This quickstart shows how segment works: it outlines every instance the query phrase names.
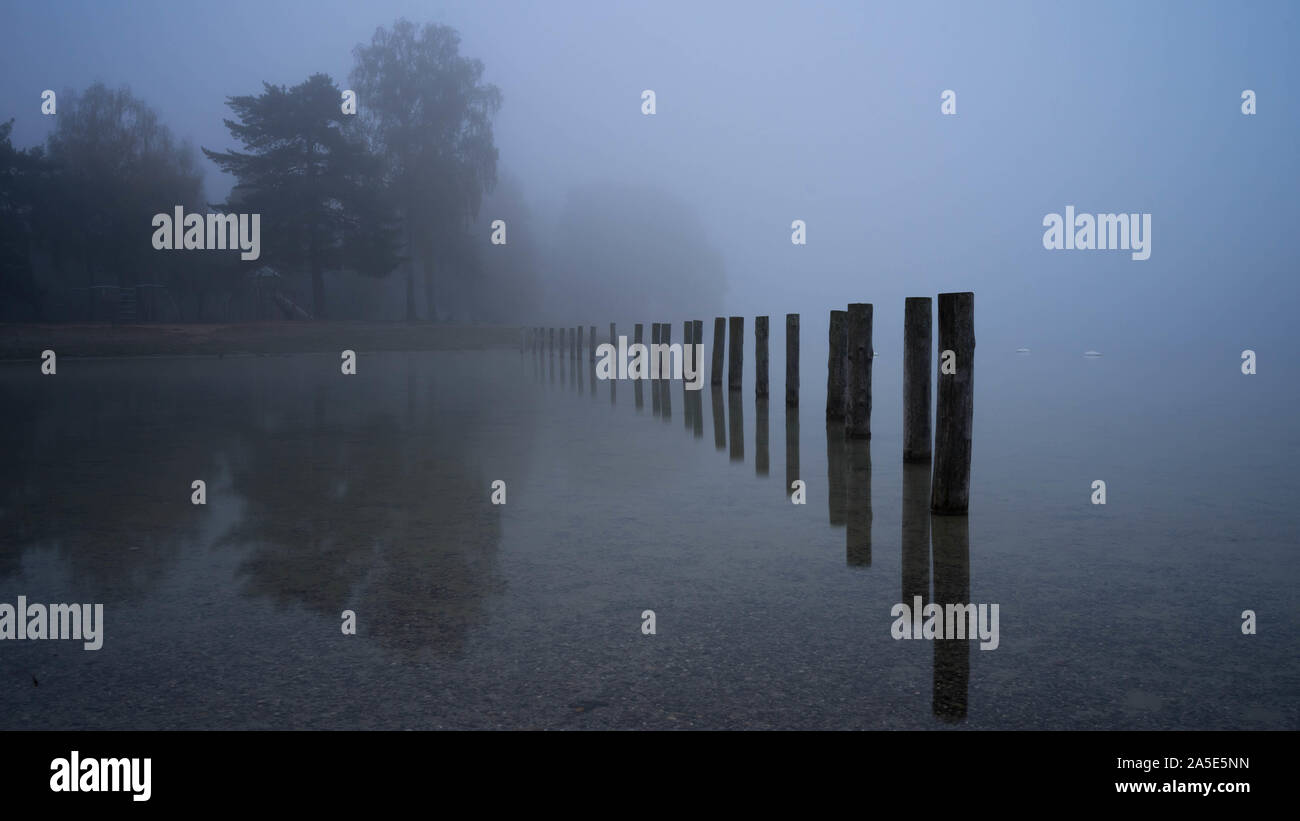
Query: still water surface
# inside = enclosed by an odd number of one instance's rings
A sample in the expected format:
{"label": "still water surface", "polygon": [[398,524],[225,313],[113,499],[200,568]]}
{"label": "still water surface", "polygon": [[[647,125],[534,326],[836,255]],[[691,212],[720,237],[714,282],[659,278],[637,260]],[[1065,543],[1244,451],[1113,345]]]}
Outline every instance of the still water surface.
{"label": "still water surface", "polygon": [[[336,355],[60,361],[55,378],[30,363],[0,364],[0,601],[103,602],[104,649],[87,653],[77,641],[0,642],[0,728],[1300,728],[1300,618],[1296,604],[1300,434],[1284,410],[1295,395],[1281,380],[1241,376],[1233,364],[979,349],[970,517],[929,517],[929,469],[901,465],[901,357],[877,341],[872,441],[847,445],[824,419],[824,328],[804,327],[802,410],[785,411],[783,342],[774,326],[771,404],[755,403],[751,377],[741,393],[685,393],[679,381],[656,403],[652,387],[594,381],[590,367],[503,351],[362,354],[357,376],[341,376]],[[890,608],[913,598],[1000,604],[1000,647],[982,652],[976,643],[892,639]],[[1241,635],[1241,611],[1257,611],[1259,634]],[[207,506],[190,504],[192,480],[207,481]],[[1107,481],[1107,505],[1090,504],[1092,480]],[[342,635],[340,613],[356,611],[357,636]],[[807,483],[807,505],[790,504],[793,480]],[[495,479],[507,482],[505,506],[489,503]],[[657,635],[643,635],[641,613],[655,610]]]}

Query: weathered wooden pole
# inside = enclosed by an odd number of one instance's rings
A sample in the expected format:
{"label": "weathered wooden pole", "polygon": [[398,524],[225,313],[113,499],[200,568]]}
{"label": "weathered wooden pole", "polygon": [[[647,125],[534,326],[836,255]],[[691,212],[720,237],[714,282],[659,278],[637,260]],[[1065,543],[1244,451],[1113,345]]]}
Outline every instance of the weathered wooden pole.
{"label": "weathered wooden pole", "polygon": [[743,338],[744,318],[739,316],[731,316],[730,321],[729,345],[728,386],[729,390],[740,390],[743,383]]}
{"label": "weathered wooden pole", "polygon": [[[637,378],[634,382],[634,394],[635,408],[639,411],[643,408],[644,402],[642,380]],[[643,327],[642,323],[635,323],[634,328],[634,344],[642,344],[643,340]]]}
{"label": "weathered wooden pole", "polygon": [[756,444],[756,452],[755,463],[756,475],[765,476],[769,475],[770,467],[769,426],[769,400],[765,397],[756,397],[755,402],[756,426],[755,438]]}
{"label": "weathered wooden pole", "polygon": [[903,375],[903,461],[908,462],[928,462],[931,455],[931,429],[930,418],[932,359],[932,299],[927,297],[912,297],[905,300]]}
{"label": "weathered wooden pole", "polygon": [[786,314],[786,407],[798,407],[799,401],[799,368],[800,352],[799,341],[799,315],[796,313]]}
{"label": "weathered wooden pole", "polygon": [[826,419],[831,420],[843,419],[845,415],[846,373],[846,338],[845,334],[847,311],[832,310],[830,314],[826,412]]}
{"label": "weathered wooden pole", "polygon": [[722,317],[716,317],[714,328],[710,384],[716,386],[722,385],[723,367],[723,356],[726,326],[726,320]]}
{"label": "weathered wooden pole", "polygon": [[611,322],[609,325],[609,334],[608,343],[613,346],[616,354],[617,354],[618,346],[615,327],[615,323]]}
{"label": "weathered wooden pole", "polygon": [[871,435],[870,422],[872,403],[871,383],[873,358],[872,335],[873,305],[866,303],[853,303],[848,306],[846,325],[847,347],[849,357],[848,364],[845,430],[848,437],[869,439]]}
{"label": "weathered wooden pole", "polygon": [[693,340],[693,323],[689,320],[683,321],[683,345],[682,349],[683,377],[685,380],[685,374],[690,370],[694,363],[691,359],[693,348],[692,344]]}
{"label": "weathered wooden pole", "polygon": [[755,321],[755,339],[756,349],[755,358],[756,380],[756,397],[768,397],[769,393],[768,376],[768,357],[769,316],[756,316]]}
{"label": "weathered wooden pole", "polygon": [[703,346],[703,320],[692,320],[693,332],[693,343],[697,346],[695,358],[694,362],[702,385],[702,378],[703,360],[702,356]]}
{"label": "weathered wooden pole", "polygon": [[[671,323],[660,323],[660,341],[667,353],[668,373],[663,373],[663,364],[661,360],[660,368],[661,384],[660,382],[662,418],[666,422],[671,419],[671,385],[670,380],[672,376],[671,364],[672,358],[668,347],[671,343]],[[659,357],[662,361],[665,357]]]}
{"label": "weathered wooden pole", "polygon": [[565,330],[562,326],[559,330],[559,353],[560,357],[563,357],[566,351],[565,342]]}
{"label": "weathered wooden pole", "polygon": [[[651,345],[649,353],[647,376],[654,374],[658,371],[654,367],[654,362],[656,358],[655,347],[660,341],[661,328],[660,323],[654,322],[651,329]],[[653,415],[658,416],[661,412],[661,402],[658,379],[652,379],[650,385]]]}
{"label": "weathered wooden pole", "polygon": [[937,394],[931,511],[941,514],[964,514],[968,512],[973,418],[973,366],[975,343],[973,313],[973,292],[938,294],[938,346],[940,353],[940,369]]}
{"label": "weathered wooden pole", "polygon": [[579,360],[581,355],[582,339],[582,330],[580,325],[572,329],[572,337],[571,354],[572,358],[575,362]]}
{"label": "weathered wooden pole", "polygon": [[693,426],[693,409],[690,396],[693,392],[689,390],[687,375],[691,368],[693,347],[691,343],[693,338],[693,322],[687,319],[683,324],[683,343],[682,350],[683,372],[682,390],[683,406],[684,411],[683,415],[685,427],[690,430]]}

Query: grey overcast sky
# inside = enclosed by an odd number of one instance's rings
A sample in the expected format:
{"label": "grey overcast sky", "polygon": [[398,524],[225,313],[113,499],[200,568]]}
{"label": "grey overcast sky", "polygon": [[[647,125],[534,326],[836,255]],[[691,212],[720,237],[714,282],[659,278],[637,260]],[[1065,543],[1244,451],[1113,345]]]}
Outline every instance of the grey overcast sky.
{"label": "grey overcast sky", "polygon": [[[501,171],[518,178],[543,238],[570,190],[585,184],[611,182],[654,185],[691,204],[726,264],[728,311],[745,314],[824,310],[852,301],[874,301],[886,333],[901,325],[903,296],[974,289],[982,344],[1060,347],[1063,351],[1136,345],[1242,348],[1289,344],[1296,297],[1297,57],[1300,3],[1092,2],[1088,3],[458,2],[83,2],[3,2],[0,55],[0,118],[15,118],[15,144],[41,142],[51,122],[39,114],[40,90],[124,84],[156,108],[177,135],[209,148],[230,147],[224,98],[326,72],[346,88],[353,47],[398,18],[449,24],[462,34],[462,53],[481,59],[505,100],[495,124]],[[1152,213],[1151,259],[1134,262],[1125,251],[1044,251],[1042,219],[1069,205],[1080,211]],[[221,201],[232,181],[207,164],[208,200]],[[790,224],[807,221],[807,246],[791,245]],[[1243,88],[1257,92],[1257,115],[1240,113]],[[940,114],[940,93],[956,91],[957,115]],[[641,90],[657,93],[657,114],[641,115]]]}

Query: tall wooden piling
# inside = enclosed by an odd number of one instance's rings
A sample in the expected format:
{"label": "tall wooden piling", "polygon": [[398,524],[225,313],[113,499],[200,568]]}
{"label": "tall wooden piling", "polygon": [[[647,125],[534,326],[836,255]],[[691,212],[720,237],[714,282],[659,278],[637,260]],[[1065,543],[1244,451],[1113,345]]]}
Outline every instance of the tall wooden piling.
{"label": "tall wooden piling", "polygon": [[692,320],[693,334],[693,344],[697,346],[694,362],[696,367],[697,378],[702,386],[703,375],[702,373],[703,365],[702,355],[703,347],[703,320]]}
{"label": "tall wooden piling", "polygon": [[769,316],[756,316],[755,321],[755,343],[756,397],[765,397],[769,396],[768,374],[769,370],[768,366],[769,358],[768,354]]}
{"label": "tall wooden piling", "polygon": [[873,305],[866,303],[855,303],[848,306],[846,325],[848,364],[845,427],[846,435],[852,438],[871,438],[870,420],[872,405],[872,370],[873,360],[872,333]]}
{"label": "tall wooden piling", "polygon": [[[643,408],[644,400],[642,379],[636,379],[633,386],[634,390],[634,396],[635,408],[639,411]],[[643,327],[642,323],[634,323],[634,344],[639,345],[643,343]]]}
{"label": "tall wooden piling", "polygon": [[[931,510],[940,514],[964,514],[968,513],[973,417],[973,367],[975,343],[973,313],[973,292],[938,294],[938,346],[940,354],[940,369],[937,394]],[[948,373],[944,372],[944,354],[950,350],[955,356]]]}
{"label": "tall wooden piling", "polygon": [[683,321],[683,345],[682,349],[683,377],[685,381],[686,373],[691,372],[694,363],[691,358],[693,351],[693,323],[689,320]]}
{"label": "tall wooden piling", "polygon": [[844,406],[846,390],[846,338],[845,334],[847,311],[832,310],[830,314],[826,412],[826,419],[831,420],[843,419],[845,414]]}
{"label": "tall wooden piling", "polygon": [[711,385],[718,386],[722,384],[723,368],[723,357],[726,326],[726,320],[722,317],[715,317],[710,380]]}
{"label": "tall wooden piling", "polygon": [[[656,358],[655,347],[660,341],[661,328],[660,323],[654,322],[651,328],[651,345],[649,352],[647,377],[654,375],[657,371],[654,364]],[[661,402],[658,379],[651,379],[650,386],[653,415],[659,416],[661,412]]]}
{"label": "tall wooden piling", "polygon": [[743,339],[744,317],[732,316],[730,320],[730,327],[728,345],[729,362],[728,367],[728,390],[740,390],[743,383]]}
{"label": "tall wooden piling", "polygon": [[695,392],[689,390],[688,385],[689,381],[688,374],[692,373],[692,359],[693,347],[691,343],[693,338],[693,322],[687,319],[683,324],[683,344],[682,348],[683,378],[682,386],[685,427],[689,429],[693,428],[693,408],[690,399],[690,395]]}
{"label": "tall wooden piling", "polygon": [[905,462],[928,462],[931,455],[931,429],[930,418],[932,359],[932,300],[928,297],[913,297],[905,299],[903,371],[903,458]]}
{"label": "tall wooden piling", "polygon": [[799,373],[800,349],[799,330],[799,315],[796,313],[786,314],[786,406],[791,408],[799,406]]}
{"label": "tall wooden piling", "polygon": [[608,343],[613,347],[616,355],[618,350],[618,346],[615,327],[615,323],[611,322],[609,325],[609,334]]}

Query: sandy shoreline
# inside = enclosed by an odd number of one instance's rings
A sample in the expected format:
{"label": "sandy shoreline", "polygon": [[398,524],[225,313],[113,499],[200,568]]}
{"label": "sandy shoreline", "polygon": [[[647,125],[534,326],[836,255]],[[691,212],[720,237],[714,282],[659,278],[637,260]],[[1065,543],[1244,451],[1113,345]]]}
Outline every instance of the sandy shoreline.
{"label": "sandy shoreline", "polygon": [[343,351],[460,350],[518,346],[520,329],[514,326],[454,325],[390,322],[271,321],[230,324],[153,324],[117,325],[101,323],[0,324],[0,360],[39,360],[42,350],[54,350],[59,357],[199,356],[208,355],[252,355]]}

